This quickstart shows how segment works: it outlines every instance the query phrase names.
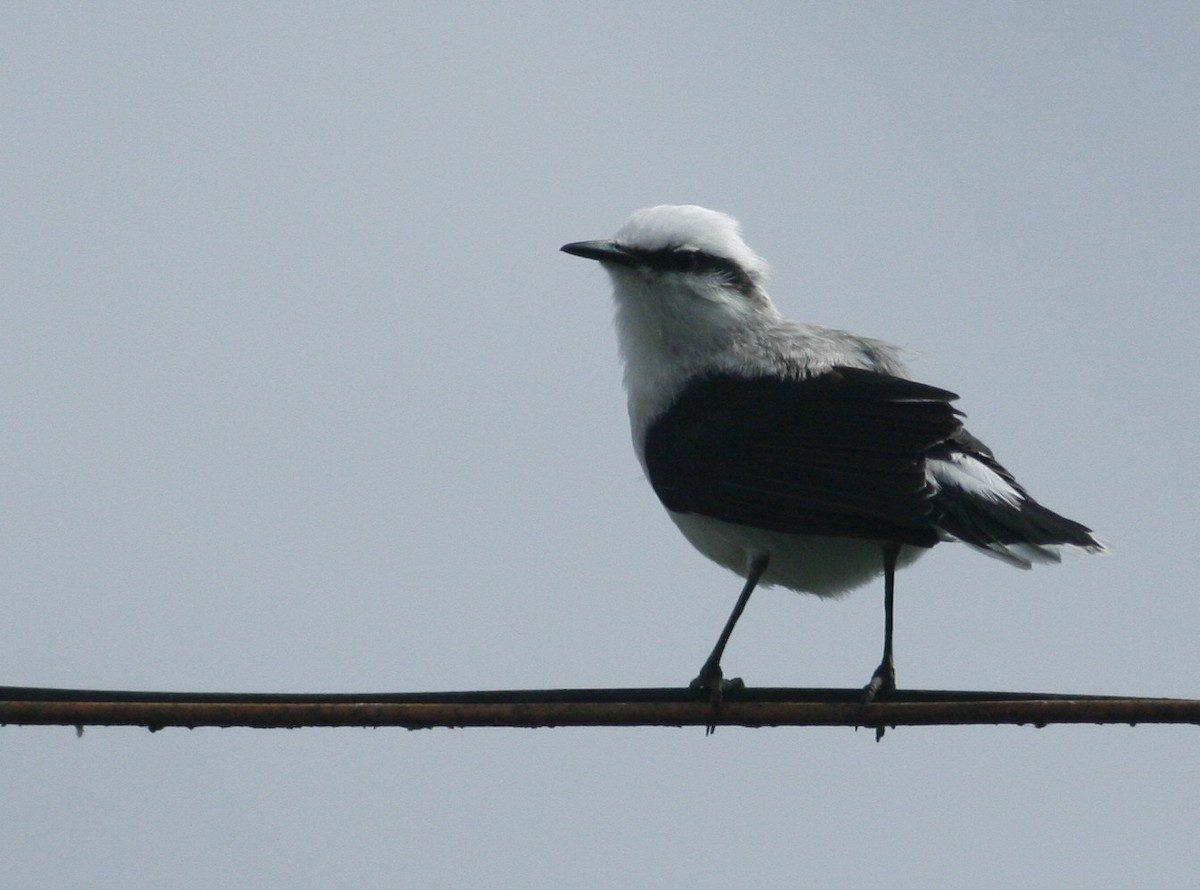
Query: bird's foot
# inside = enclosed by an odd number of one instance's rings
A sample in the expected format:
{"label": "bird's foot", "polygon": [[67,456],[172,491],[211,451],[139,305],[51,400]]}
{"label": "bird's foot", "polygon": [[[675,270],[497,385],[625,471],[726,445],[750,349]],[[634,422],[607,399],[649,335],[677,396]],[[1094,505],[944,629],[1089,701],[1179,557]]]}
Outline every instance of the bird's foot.
{"label": "bird's foot", "polygon": [[[889,662],[885,661],[875,670],[870,681],[863,689],[861,707],[864,708],[875,700],[877,696],[895,691],[896,687],[894,666]],[[877,726],[875,730],[875,737],[877,742],[881,740],[885,732],[885,727]]]}
{"label": "bird's foot", "polygon": [[712,734],[715,730],[716,721],[725,692],[736,691],[746,688],[742,678],[724,679],[719,662],[710,661],[705,663],[697,677],[690,682],[689,687],[692,691],[708,695],[712,708],[711,722],[706,727],[706,735]]}
{"label": "bird's foot", "polygon": [[863,689],[862,703],[864,706],[871,703],[880,693],[884,694],[896,690],[894,666],[883,662],[875,671],[870,681]]}

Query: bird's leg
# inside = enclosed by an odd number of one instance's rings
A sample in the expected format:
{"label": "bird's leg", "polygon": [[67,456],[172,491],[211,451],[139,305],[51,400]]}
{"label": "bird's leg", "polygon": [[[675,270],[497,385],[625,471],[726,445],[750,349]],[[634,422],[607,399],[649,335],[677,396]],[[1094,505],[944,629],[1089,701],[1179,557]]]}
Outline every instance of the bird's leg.
{"label": "bird's leg", "polygon": [[894,594],[894,579],[899,550],[899,544],[889,543],[884,548],[885,602],[885,626],[883,656],[870,681],[864,689],[863,705],[868,704],[881,692],[885,693],[895,690],[895,672],[893,658]]}
{"label": "bird's leg", "polygon": [[709,693],[713,707],[713,722],[708,725],[706,734],[711,734],[715,728],[715,721],[724,691],[741,688],[745,685],[740,678],[725,680],[720,664],[722,655],[733,630],[758,582],[769,565],[769,553],[759,553],[752,556],[748,564],[746,582],[732,611],[712,651],[697,676],[689,685],[692,690]]}
{"label": "bird's leg", "polygon": [[[893,658],[894,592],[894,578],[899,549],[899,544],[889,543],[884,548],[885,599],[885,627],[883,656],[870,681],[864,688],[862,707],[866,706],[881,692],[889,692],[895,690],[895,672]],[[875,728],[875,739],[878,743],[885,734],[885,727],[881,725]]]}

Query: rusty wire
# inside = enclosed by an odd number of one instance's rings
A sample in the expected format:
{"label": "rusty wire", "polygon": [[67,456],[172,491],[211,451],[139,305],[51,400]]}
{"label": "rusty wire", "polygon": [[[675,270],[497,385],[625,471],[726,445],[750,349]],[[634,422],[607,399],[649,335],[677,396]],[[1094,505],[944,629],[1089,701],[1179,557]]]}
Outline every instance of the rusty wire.
{"label": "rusty wire", "polygon": [[0,687],[0,725],[137,726],[157,730],[169,727],[239,727],[272,728],[330,727],[401,727],[409,729],[448,727],[668,726],[834,726],[875,728],[901,726],[1016,724],[1038,726],[1059,723],[1126,724],[1153,723],[1200,724],[1200,700],[991,692],[901,691],[863,707],[858,689],[747,689],[729,693],[714,716],[712,703],[685,689],[504,690],[471,692],[372,694],[315,694],[171,693]]}

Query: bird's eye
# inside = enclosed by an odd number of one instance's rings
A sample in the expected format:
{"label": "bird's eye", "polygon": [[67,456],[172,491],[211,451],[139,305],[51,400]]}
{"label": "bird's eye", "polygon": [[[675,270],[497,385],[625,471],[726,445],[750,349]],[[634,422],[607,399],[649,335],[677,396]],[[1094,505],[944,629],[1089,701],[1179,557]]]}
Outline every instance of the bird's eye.
{"label": "bird's eye", "polygon": [[754,284],[752,278],[733,260],[696,249],[679,246],[650,251],[638,252],[647,266],[660,272],[717,274],[721,276],[727,283],[736,289],[747,293],[753,290]]}
{"label": "bird's eye", "polygon": [[704,256],[699,250],[677,249],[670,252],[669,257],[669,263],[672,270],[682,272],[692,272],[700,270],[704,265]]}

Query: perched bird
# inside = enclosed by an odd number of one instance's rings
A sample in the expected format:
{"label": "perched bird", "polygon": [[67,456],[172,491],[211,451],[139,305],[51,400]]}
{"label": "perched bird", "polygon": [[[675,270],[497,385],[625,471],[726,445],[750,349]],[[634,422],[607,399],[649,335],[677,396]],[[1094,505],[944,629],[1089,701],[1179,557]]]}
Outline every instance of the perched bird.
{"label": "perched bird", "polygon": [[765,262],[747,246],[733,217],[701,207],[663,205],[637,211],[613,239],[567,243],[562,251],[599,262],[611,276],[634,448],[653,489],[684,536],[705,556],[746,578],[738,600],[714,648],[691,686],[718,699],[727,685],[719,662],[730,634],[756,585],[777,585],[822,596],[834,596],[884,575],[885,621],[883,657],[864,690],[864,702],[895,687],[892,638],[895,572],[941,541],[960,541],[1020,568],[1059,560],[1061,550],[1101,553],[1106,547],[1087,527],[1041,506],[962,424],[953,393],[910,380],[896,346],[848,332],[786,320],[764,291]]}

